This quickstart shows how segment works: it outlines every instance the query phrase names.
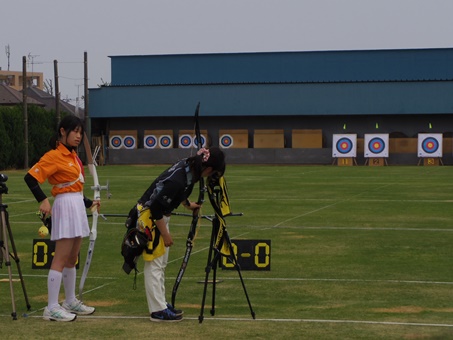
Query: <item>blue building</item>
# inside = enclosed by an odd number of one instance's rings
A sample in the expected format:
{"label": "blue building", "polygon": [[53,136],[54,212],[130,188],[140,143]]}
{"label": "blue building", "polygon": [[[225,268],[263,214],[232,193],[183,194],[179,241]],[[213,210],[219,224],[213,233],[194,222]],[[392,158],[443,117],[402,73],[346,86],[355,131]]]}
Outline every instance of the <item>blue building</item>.
{"label": "blue building", "polygon": [[[453,48],[432,49],[292,52],[111,56],[112,84],[89,90],[89,111],[93,135],[111,136],[111,131],[136,131],[136,144],[132,150],[109,150],[108,163],[168,163],[186,153],[175,142],[171,149],[151,150],[144,147],[144,138],[149,130],[171,130],[176,142],[179,131],[193,129],[193,116],[196,105],[200,102],[200,126],[207,130],[210,143],[217,146],[222,130],[246,130],[248,137],[245,148],[225,150],[230,162],[261,163],[331,163],[332,135],[339,133],[355,133],[360,141],[367,132],[389,133],[391,138],[415,138],[419,132],[442,133],[445,139],[445,162],[451,158],[451,142],[453,118]],[[295,130],[321,131],[322,141],[320,147],[296,148],[293,144]],[[276,148],[257,147],[254,135],[257,130],[282,131],[284,144]],[[416,163],[418,155],[406,154],[395,149],[388,159],[394,163]]]}

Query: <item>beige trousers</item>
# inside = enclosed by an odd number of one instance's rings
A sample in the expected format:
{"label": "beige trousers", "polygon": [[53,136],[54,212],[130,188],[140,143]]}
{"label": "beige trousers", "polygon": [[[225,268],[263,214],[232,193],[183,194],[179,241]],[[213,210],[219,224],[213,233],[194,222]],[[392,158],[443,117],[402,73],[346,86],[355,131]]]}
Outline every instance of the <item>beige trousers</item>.
{"label": "beige trousers", "polygon": [[[158,257],[151,261],[144,261],[144,279],[147,301],[150,313],[151,313],[163,310],[167,308],[167,304],[165,292],[165,271],[168,261],[169,251],[169,247],[166,247],[165,252],[162,256]],[[168,230],[169,230],[169,223],[170,217],[163,216]]]}

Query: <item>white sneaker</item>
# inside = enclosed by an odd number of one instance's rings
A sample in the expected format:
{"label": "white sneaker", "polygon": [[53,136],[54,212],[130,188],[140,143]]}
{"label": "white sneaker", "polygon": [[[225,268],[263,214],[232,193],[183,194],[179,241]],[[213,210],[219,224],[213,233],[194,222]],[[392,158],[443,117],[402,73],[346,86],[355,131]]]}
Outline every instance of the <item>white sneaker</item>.
{"label": "white sneaker", "polygon": [[68,312],[73,313],[80,315],[89,315],[94,313],[95,312],[95,308],[84,305],[82,301],[76,299],[71,302],[72,303],[63,302],[62,307],[62,308]]}
{"label": "white sneaker", "polygon": [[76,319],[77,315],[75,314],[69,313],[63,309],[60,305],[59,305],[49,310],[47,306],[46,306],[44,310],[43,317],[44,320],[55,321],[68,322],[73,321]]}

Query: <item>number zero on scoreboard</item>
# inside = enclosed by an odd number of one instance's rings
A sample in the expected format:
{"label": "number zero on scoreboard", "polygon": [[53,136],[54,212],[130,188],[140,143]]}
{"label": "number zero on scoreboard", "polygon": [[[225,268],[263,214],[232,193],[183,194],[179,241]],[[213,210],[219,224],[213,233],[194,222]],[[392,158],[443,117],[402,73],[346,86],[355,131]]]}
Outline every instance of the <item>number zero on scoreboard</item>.
{"label": "number zero on scoreboard", "polygon": [[[32,262],[32,269],[50,269],[52,261],[54,256],[55,250],[55,241],[51,241],[50,239],[33,239]],[[77,270],[79,268],[80,256],[79,252],[78,259],[76,265]]]}
{"label": "number zero on scoreboard", "polygon": [[[241,270],[270,271],[271,257],[271,240],[231,240],[232,245],[232,249],[237,260]],[[236,269],[227,256],[222,256],[222,269]]]}

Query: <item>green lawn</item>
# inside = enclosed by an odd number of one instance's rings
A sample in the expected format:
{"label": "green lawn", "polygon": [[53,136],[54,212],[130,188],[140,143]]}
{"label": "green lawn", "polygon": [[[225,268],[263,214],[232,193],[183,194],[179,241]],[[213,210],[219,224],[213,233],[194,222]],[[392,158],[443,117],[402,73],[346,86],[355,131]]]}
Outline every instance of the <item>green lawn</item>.
{"label": "green lawn", "polygon": [[[130,338],[159,337],[182,339],[228,338],[241,339],[255,338],[268,339],[300,338],[309,339],[435,339],[453,338],[453,202],[452,167],[396,166],[379,167],[295,166],[246,166],[232,165],[227,168],[226,177],[233,212],[241,212],[244,216],[226,218],[231,239],[271,240],[271,271],[241,271],[257,319],[253,320],[237,271],[217,269],[218,282],[215,297],[215,315],[211,316],[212,286],[208,286],[203,324],[198,321],[201,305],[211,229],[209,220],[202,220],[189,265],[178,291],[176,306],[185,310],[184,321],[174,324],[156,324],[149,321],[141,272],[137,277],[137,288],[133,290],[134,276],[123,273],[120,248],[125,218],[111,215],[126,214],[148,185],[166,167],[162,166],[106,166],[97,168],[101,185],[109,181],[111,198],[102,192],[102,212],[108,215],[107,220],[99,219],[98,236],[84,296],[85,303],[98,307],[94,316],[79,317],[76,322],[66,324],[45,322],[41,317],[47,298],[46,280],[47,270],[32,270],[32,245],[41,224],[36,215],[38,206],[22,179],[26,171],[4,171],[9,177],[7,184],[9,192],[1,197],[7,208],[31,309],[27,312],[15,262],[11,266],[14,277],[14,289],[18,319],[13,320],[7,267],[0,268],[0,339],[29,338],[101,338]],[[185,243],[191,218],[183,216],[174,216],[170,225],[175,243],[171,249],[167,275],[168,300],[185,251]],[[202,213],[209,216],[213,212],[207,199]],[[91,196],[91,176],[87,177],[86,195]],[[88,243],[86,238],[81,254],[83,264]],[[180,207],[179,212],[189,212]]]}

